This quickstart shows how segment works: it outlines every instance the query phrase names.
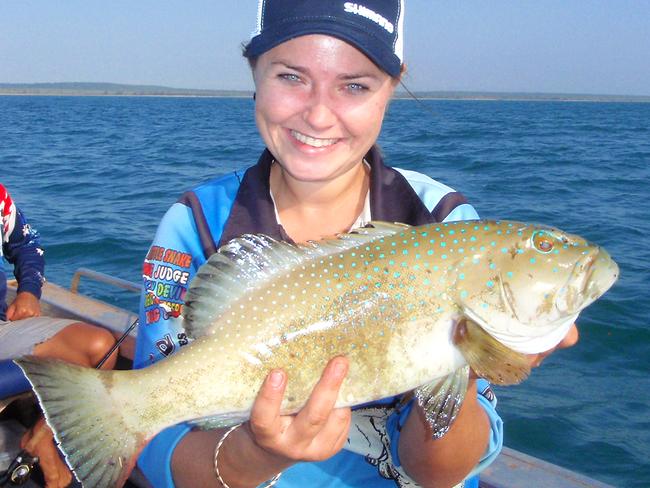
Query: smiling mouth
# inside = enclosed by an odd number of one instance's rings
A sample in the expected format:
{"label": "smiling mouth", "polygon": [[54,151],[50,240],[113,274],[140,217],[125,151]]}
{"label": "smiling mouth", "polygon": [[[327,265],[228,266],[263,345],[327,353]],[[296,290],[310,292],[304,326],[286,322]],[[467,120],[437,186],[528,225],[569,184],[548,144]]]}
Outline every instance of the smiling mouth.
{"label": "smiling mouth", "polygon": [[311,137],[301,133],[294,130],[289,131],[293,137],[297,140],[302,143],[313,147],[320,148],[330,146],[336,143],[340,139],[323,139]]}

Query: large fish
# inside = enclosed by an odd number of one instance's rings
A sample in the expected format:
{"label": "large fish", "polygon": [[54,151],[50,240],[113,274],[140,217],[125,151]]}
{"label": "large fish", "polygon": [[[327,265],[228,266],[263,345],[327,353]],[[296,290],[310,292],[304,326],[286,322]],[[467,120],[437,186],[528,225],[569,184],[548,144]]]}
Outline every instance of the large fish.
{"label": "large fish", "polygon": [[144,369],[132,371],[101,371],[27,357],[16,361],[29,378],[69,465],[84,486],[116,487],[125,482],[142,447],[160,430],[183,421],[194,421],[202,427],[222,426],[245,420],[262,381],[271,368],[285,368],[289,379],[283,406],[284,412],[293,413],[303,406],[328,360],[338,354],[349,357],[350,371],[341,389],[337,406],[356,405],[415,389],[435,435],[443,435],[457,411],[467,386],[468,366],[497,385],[522,381],[529,373],[527,354],[549,350],[561,340],[582,309],[602,295],[617,280],[618,266],[603,249],[556,229],[507,221],[464,221],[414,227],[380,222],[333,239],[297,247],[262,235],[246,235],[225,245],[200,268],[186,296],[183,325],[193,342],[174,355]]}

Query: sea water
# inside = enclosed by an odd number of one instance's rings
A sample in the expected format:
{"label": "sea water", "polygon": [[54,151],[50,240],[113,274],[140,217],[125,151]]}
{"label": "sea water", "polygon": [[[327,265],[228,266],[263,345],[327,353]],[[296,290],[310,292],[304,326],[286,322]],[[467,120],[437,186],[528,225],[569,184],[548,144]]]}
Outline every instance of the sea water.
{"label": "sea water", "polygon": [[[620,487],[650,487],[650,179],[650,104],[589,102],[397,100],[391,103],[379,141],[389,164],[420,171],[464,193],[483,217],[542,222],[576,233],[604,246],[621,266],[620,282],[579,317],[581,340],[573,349],[556,353],[522,385],[497,389],[507,445]],[[163,212],[186,190],[207,179],[255,163],[263,147],[254,124],[252,99],[100,97],[0,97],[0,179],[41,234],[46,252],[48,280],[67,287],[76,268],[86,267],[138,283],[141,275],[141,263]],[[81,292],[130,309],[137,309],[137,296],[82,280]]]}

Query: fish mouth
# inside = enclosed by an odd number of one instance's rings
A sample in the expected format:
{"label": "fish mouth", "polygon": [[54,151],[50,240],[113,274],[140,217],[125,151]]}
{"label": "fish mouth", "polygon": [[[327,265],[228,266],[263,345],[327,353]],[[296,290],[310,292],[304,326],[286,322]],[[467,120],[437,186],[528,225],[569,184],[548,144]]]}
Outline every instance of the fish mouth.
{"label": "fish mouth", "polygon": [[603,248],[594,248],[585,253],[575,264],[567,280],[555,294],[550,297],[549,310],[542,314],[546,316],[540,320],[536,316],[530,317],[518,310],[516,298],[510,288],[499,274],[497,282],[500,288],[500,300],[503,311],[500,317],[488,320],[488,316],[479,307],[471,308],[468,303],[463,303],[463,313],[501,343],[518,352],[526,354],[536,354],[553,349],[566,335],[577,319],[580,312],[604,294],[615,282],[620,274],[618,266]]}
{"label": "fish mouth", "polygon": [[603,295],[616,281],[620,273],[618,265],[604,249],[596,248],[584,255],[581,259],[577,261],[570,276],[565,284],[557,293],[555,303],[557,311],[565,315],[572,315],[578,313]]}
{"label": "fish mouth", "polygon": [[515,318],[511,318],[505,315],[499,319],[499,327],[492,327],[481,315],[471,308],[465,308],[463,312],[465,316],[474,322],[495,339],[510,349],[523,354],[536,354],[552,350],[564,338],[577,319],[578,314],[564,316],[543,326],[525,324]]}

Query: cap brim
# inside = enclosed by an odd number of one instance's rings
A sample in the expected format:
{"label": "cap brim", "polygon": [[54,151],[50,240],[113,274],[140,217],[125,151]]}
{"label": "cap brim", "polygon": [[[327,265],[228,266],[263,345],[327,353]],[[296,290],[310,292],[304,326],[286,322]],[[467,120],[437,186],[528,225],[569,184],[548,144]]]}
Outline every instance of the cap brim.
{"label": "cap brim", "polygon": [[337,18],[318,19],[310,19],[309,23],[289,22],[269,28],[265,28],[263,32],[253,37],[245,49],[244,55],[249,58],[259,56],[271,49],[287,41],[304,35],[317,34],[329,35],[340,39],[350,44],[360,50],[380,68],[393,77],[398,77],[401,72],[401,62],[399,58],[394,52],[392,46],[388,46],[375,36],[368,32],[360,29],[354,24],[349,23]]}

